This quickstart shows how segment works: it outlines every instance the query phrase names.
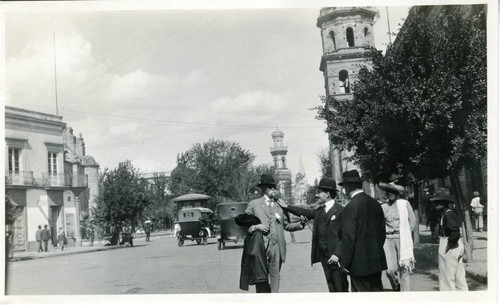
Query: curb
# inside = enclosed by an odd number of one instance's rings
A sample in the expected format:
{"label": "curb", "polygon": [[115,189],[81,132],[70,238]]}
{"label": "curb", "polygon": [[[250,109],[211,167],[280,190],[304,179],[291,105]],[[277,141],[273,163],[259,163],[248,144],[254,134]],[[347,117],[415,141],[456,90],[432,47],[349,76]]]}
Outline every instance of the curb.
{"label": "curb", "polygon": [[55,257],[74,255],[78,254],[94,252],[111,250],[116,249],[128,247],[125,245],[118,245],[114,246],[109,246],[101,248],[86,249],[81,251],[70,251],[64,252],[62,251],[58,253],[56,252],[51,252],[55,254],[44,256],[31,255],[27,256],[19,257],[8,259],[7,263],[8,262],[24,261],[28,260],[41,259]]}
{"label": "curb", "polygon": [[[414,247],[414,253],[416,261],[421,261],[438,266],[438,248],[437,244],[422,244],[418,247]],[[477,269],[471,266],[465,262],[465,269],[466,275],[474,280],[483,284],[487,285],[487,274],[482,274],[472,269]]]}

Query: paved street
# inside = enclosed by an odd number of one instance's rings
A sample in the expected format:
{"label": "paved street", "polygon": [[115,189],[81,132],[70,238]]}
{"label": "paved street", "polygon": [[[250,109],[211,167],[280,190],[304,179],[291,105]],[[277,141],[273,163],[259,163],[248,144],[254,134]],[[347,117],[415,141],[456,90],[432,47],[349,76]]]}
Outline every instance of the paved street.
{"label": "paved street", "polygon": [[[218,252],[215,238],[210,239],[207,246],[197,245],[196,242],[186,241],[183,247],[178,247],[175,240],[170,236],[153,236],[150,243],[145,243],[143,238],[133,241],[136,246],[104,251],[7,263],[7,294],[20,295],[39,294],[43,295],[74,294],[155,294],[184,293],[246,293],[239,289],[240,260],[242,251],[241,244],[227,244],[227,249]],[[310,267],[310,230],[295,232],[297,244],[288,244],[287,262],[283,266],[281,274],[281,292],[328,292],[320,264]],[[437,267],[420,262],[411,278],[413,291],[438,291]],[[468,278],[470,290],[485,290],[486,286]],[[384,275],[384,285],[388,287],[388,282]],[[255,292],[254,287],[250,287],[250,292]],[[286,232],[287,240],[290,235]]]}

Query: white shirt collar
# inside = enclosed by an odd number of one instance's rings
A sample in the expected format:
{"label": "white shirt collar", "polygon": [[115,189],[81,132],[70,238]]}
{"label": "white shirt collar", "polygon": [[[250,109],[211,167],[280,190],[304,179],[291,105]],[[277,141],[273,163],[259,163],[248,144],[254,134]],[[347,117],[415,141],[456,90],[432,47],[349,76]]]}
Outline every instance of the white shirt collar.
{"label": "white shirt collar", "polygon": [[325,211],[326,213],[332,208],[335,203],[336,202],[333,199],[329,200],[329,201],[325,203]]}
{"label": "white shirt collar", "polygon": [[352,200],[356,195],[361,193],[364,191],[361,189],[357,189],[351,192],[350,193],[349,195]]}

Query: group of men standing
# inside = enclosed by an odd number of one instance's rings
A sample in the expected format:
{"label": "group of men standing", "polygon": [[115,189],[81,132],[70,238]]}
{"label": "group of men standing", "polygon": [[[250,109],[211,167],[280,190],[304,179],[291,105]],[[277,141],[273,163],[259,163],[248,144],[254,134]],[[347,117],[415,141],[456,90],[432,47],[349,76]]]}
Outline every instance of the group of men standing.
{"label": "group of men standing", "polygon": [[[47,252],[48,250],[48,242],[51,238],[51,234],[49,228],[48,230],[48,225],[44,225],[44,226],[43,230],[40,224],[37,231],[36,232],[36,240],[38,244],[38,252]],[[42,244],[43,242],[43,246],[42,248]]]}
{"label": "group of men standing", "polygon": [[[392,183],[380,188],[386,191],[389,201],[388,206],[383,208],[380,202],[366,194],[362,189],[363,182],[357,170],[343,172],[342,181],[338,185],[342,186],[350,201],[344,207],[333,200],[339,191],[335,180],[328,178],[322,178],[317,187],[319,204],[314,208],[289,205],[279,198],[274,179],[270,175],[263,174],[258,185],[264,196],[250,202],[245,213],[237,217],[237,223],[248,228],[241,268],[240,288],[248,290],[248,285],[256,285],[256,292],[279,292],[279,273],[286,256],[286,244],[283,230],[292,231],[303,229],[308,219],[314,219],[311,248],[311,264],[321,263],[330,292],[348,292],[349,288],[347,277],[349,274],[351,292],[362,292],[383,291],[382,272],[388,269],[388,260],[391,265],[388,275],[394,290],[409,290],[409,275],[415,263],[411,233],[416,222],[410,204],[405,200],[399,198],[398,187],[403,188]],[[457,226],[451,221],[453,212],[440,213],[445,219],[441,221],[443,253],[440,252],[440,285],[441,290],[467,290],[463,269],[463,247],[456,237]],[[249,250],[247,243],[255,246],[255,232],[262,233],[263,245]],[[447,206],[451,201],[451,196],[434,198],[442,206]],[[257,262],[265,266],[264,271],[255,276],[252,266]],[[301,217],[301,222],[291,223],[287,212]],[[390,237],[391,244],[386,242],[386,233]],[[446,281],[452,284],[441,284]],[[390,252],[387,257],[385,251]],[[462,279],[456,281],[457,276]]]}
{"label": "group of men standing", "polygon": [[[306,219],[314,219],[311,255],[311,264],[321,262],[330,292],[348,292],[347,273],[351,279],[351,291],[355,292],[368,291],[383,291],[381,274],[387,267],[383,246],[385,239],[385,225],[384,214],[379,202],[366,194],[362,190],[362,181],[357,170],[343,172],[343,179],[340,184],[352,200],[344,207],[335,203],[334,199],[338,191],[334,180],[330,178],[323,178],[317,186],[320,206],[314,210],[295,206],[289,206],[281,199],[277,198],[276,184],[270,175],[262,175],[259,185],[263,193],[263,197],[250,202],[245,214],[254,215],[260,219],[260,224],[249,226],[249,234],[257,230],[263,233],[265,249],[265,256],[267,260],[270,283],[270,290],[260,288],[269,285],[267,279],[255,284],[257,292],[279,292],[279,271],[286,257],[286,247],[283,230],[292,231],[304,229]],[[289,212],[298,216],[302,216],[300,223],[290,223],[288,216],[284,211]],[[245,261],[242,261],[242,272],[244,268]]]}

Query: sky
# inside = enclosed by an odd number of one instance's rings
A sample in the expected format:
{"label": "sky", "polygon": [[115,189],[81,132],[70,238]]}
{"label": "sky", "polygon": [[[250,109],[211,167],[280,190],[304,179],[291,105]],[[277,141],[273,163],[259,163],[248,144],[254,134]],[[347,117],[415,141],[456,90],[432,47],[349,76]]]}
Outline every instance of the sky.
{"label": "sky", "polygon": [[[116,168],[119,162],[128,159],[144,173],[170,171],[175,168],[177,154],[187,151],[193,144],[205,142],[212,138],[237,142],[256,156],[255,165],[273,162],[269,151],[272,144],[271,133],[278,128],[285,133],[284,144],[288,147],[287,164],[294,176],[298,171],[301,157],[309,184],[321,176],[318,152],[329,147],[324,123],[315,119],[315,112],[311,108],[321,105],[320,96],[325,94],[323,75],[319,68],[322,51],[321,34],[315,23],[321,7],[229,10],[77,11],[9,12],[5,16],[5,105],[56,115],[56,78],[58,113],[77,136],[81,133],[85,142],[87,155],[93,156],[102,168]],[[377,7],[380,15],[373,27],[377,49],[384,51],[388,43],[386,7]],[[388,7],[391,31],[396,33],[407,14],[409,7]]]}

